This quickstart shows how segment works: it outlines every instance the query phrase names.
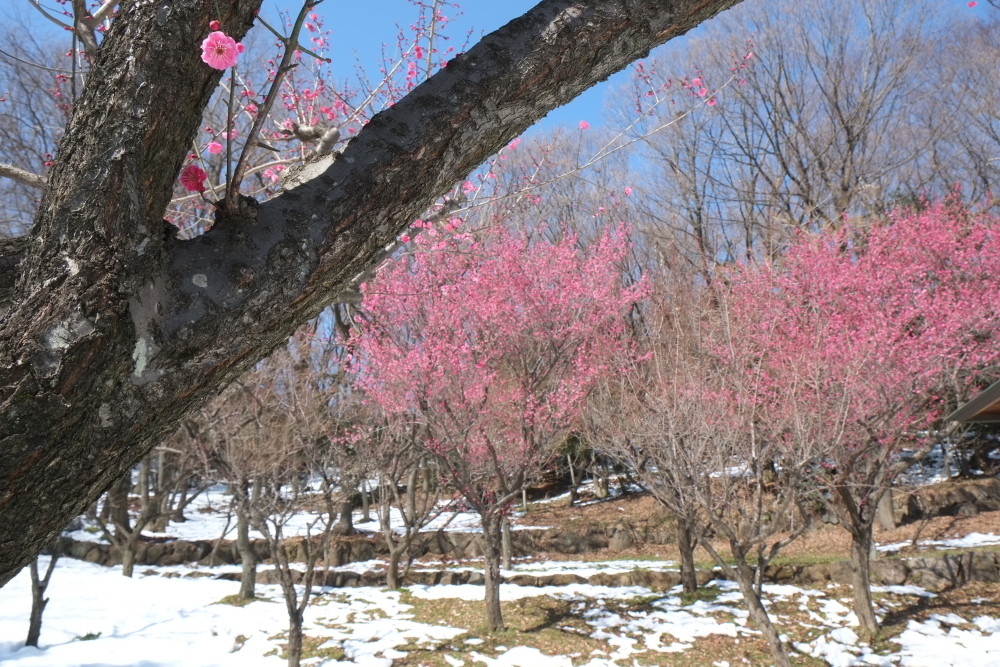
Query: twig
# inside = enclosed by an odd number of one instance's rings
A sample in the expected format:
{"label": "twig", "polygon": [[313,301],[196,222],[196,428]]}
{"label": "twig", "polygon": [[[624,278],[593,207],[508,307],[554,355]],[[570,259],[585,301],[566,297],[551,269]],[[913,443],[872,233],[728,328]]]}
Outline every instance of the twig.
{"label": "twig", "polygon": [[6,177],[34,188],[45,189],[48,180],[44,177],[6,163],[0,163],[0,177]]}

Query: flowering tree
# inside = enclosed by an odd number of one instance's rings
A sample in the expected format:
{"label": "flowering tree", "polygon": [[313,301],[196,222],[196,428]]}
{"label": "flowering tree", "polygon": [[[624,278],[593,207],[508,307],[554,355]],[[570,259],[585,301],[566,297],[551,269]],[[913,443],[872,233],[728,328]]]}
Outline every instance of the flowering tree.
{"label": "flowering tree", "polygon": [[627,248],[623,232],[605,235],[585,252],[578,251],[572,234],[557,243],[529,243],[523,235],[496,226],[482,242],[451,239],[439,242],[426,235],[422,251],[392,265],[364,289],[366,319],[356,337],[357,355],[353,363],[359,387],[387,413],[404,415],[427,433],[422,445],[436,458],[445,474],[481,518],[484,542],[487,624],[490,631],[504,628],[499,600],[501,522],[528,477],[546,463],[576,417],[583,400],[596,381],[612,369],[611,351],[621,344],[626,312],[642,292],[641,285],[623,289],[619,265]]}
{"label": "flowering tree", "polygon": [[800,447],[817,447],[823,458],[813,471],[812,482],[822,493],[818,494],[852,535],[855,610],[864,630],[874,635],[878,630],[869,592],[869,565],[873,526],[879,502],[897,475],[944,438],[940,417],[984,384],[984,378],[1000,355],[1000,244],[995,217],[965,209],[956,197],[915,212],[898,211],[866,228],[799,236],[778,265],[748,266],[734,275],[731,311],[733,335],[762,354],[762,402],[785,416]]}
{"label": "flowering tree", "polygon": [[211,233],[187,241],[177,240],[162,221],[223,72],[203,62],[201,46],[215,21],[237,43],[258,20],[259,0],[175,0],[169,3],[127,2],[108,0],[95,9],[75,1],[71,28],[90,45],[92,66],[75,99],[44,187],[29,236],[0,243],[0,305],[5,313],[0,336],[0,439],[6,444],[0,467],[0,584],[7,581],[65,525],[195,410],[333,301],[416,218],[465,175],[542,116],[661,44],[735,4],[737,0],[677,0],[655,3],[609,0],[582,4],[567,0],[547,0],[489,36],[367,121],[340,155],[329,154],[309,163],[273,197],[262,203],[230,187],[242,180],[235,173]]}

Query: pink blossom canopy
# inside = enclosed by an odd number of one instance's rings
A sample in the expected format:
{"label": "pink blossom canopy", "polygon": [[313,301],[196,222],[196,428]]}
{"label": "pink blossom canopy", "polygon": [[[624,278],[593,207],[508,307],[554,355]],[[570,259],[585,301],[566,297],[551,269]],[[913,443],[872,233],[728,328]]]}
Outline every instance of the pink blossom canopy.
{"label": "pink blossom canopy", "polygon": [[224,70],[235,65],[240,49],[233,38],[220,31],[215,31],[210,33],[202,43],[202,60],[211,67],[220,70]]}

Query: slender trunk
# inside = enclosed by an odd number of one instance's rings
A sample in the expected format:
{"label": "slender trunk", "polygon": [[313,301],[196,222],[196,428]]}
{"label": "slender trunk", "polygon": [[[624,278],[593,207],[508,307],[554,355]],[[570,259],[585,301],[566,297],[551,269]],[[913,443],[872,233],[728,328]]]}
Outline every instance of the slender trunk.
{"label": "slender trunk", "polygon": [[567,461],[569,468],[571,480],[571,488],[568,501],[567,506],[572,507],[578,499],[578,491],[579,481],[577,477],[573,460],[571,455],[567,454]]}
{"label": "slender trunk", "polygon": [[[247,484],[243,483],[237,491],[237,547],[239,551],[242,565],[241,582],[239,596],[241,600],[255,600],[256,567],[257,559],[249,538],[250,520],[250,500],[247,496]],[[254,485],[253,496],[259,496],[258,485]]]}
{"label": "slender trunk", "polygon": [[501,539],[503,569],[508,571],[512,569],[512,564],[511,564],[513,553],[512,537],[509,519],[505,517],[502,521],[501,528],[502,541]]}
{"label": "slender trunk", "polygon": [[287,663],[288,667],[299,667],[300,663],[302,648],[303,636],[301,615],[296,612],[294,615],[290,615],[288,636],[287,653]]}
{"label": "slender trunk", "polygon": [[130,529],[130,523],[128,497],[132,487],[131,476],[131,470],[128,470],[119,481],[112,485],[107,494],[107,502],[110,507],[109,516],[114,526],[117,534],[120,525],[126,531]]}
{"label": "slender trunk", "polygon": [[501,536],[500,521],[498,517],[491,515],[482,517],[483,531],[482,535],[484,558],[485,598],[487,632],[491,633],[505,629],[500,602],[500,560]]}
{"label": "slender trunk", "polygon": [[744,554],[740,553],[737,548],[733,548],[735,564],[733,568],[741,593],[744,598],[747,610],[755,629],[761,632],[768,644],[775,663],[778,667],[791,667],[791,662],[777,631],[770,619],[768,614],[754,586],[754,569],[747,564]]}
{"label": "slender trunk", "polygon": [[414,468],[410,470],[407,478],[405,514],[404,518],[408,525],[412,525],[415,523],[416,511],[416,485],[418,470]]}
{"label": "slender trunk", "polygon": [[176,508],[171,512],[169,520],[175,523],[181,523],[186,522],[186,518],[183,513],[187,504],[188,484],[188,480],[186,479],[182,483],[181,491],[179,500],[177,501]]}
{"label": "slender trunk", "polygon": [[861,629],[871,637],[875,637],[879,632],[879,626],[875,614],[871,595],[870,572],[870,560],[873,543],[872,534],[872,527],[869,523],[866,527],[852,527],[851,557],[854,610],[859,622]]}
{"label": "slender trunk", "polygon": [[896,528],[895,516],[893,506],[892,488],[890,487],[882,496],[879,501],[876,510],[876,520],[880,528],[884,530],[891,530]]}
{"label": "slender trunk", "polygon": [[38,566],[38,557],[30,563],[32,602],[29,624],[29,629],[25,645],[37,647],[42,624],[42,614],[49,600],[48,598],[44,598],[44,594],[50,581],[58,557],[58,553],[53,553],[46,571],[44,578],[39,579]]}
{"label": "slender trunk", "polygon": [[683,593],[693,595],[697,589],[697,583],[694,562],[694,544],[689,524],[678,516],[677,521],[677,541],[680,554],[680,570]]}
{"label": "slender trunk", "polygon": [[135,560],[138,544],[138,538],[139,532],[138,525],[133,532],[121,547],[122,553],[122,572],[123,576],[131,578],[133,574]]}
{"label": "slender trunk", "polygon": [[399,576],[399,565],[402,549],[397,547],[390,550],[390,556],[387,568],[387,587],[391,590],[396,590],[400,587]]}
{"label": "slender trunk", "polygon": [[528,505],[526,488],[522,488],[522,511],[527,513],[528,509]]}
{"label": "slender trunk", "polygon": [[361,486],[362,514],[361,523],[367,523],[371,522],[369,497],[367,480],[363,480]]}
{"label": "slender trunk", "polygon": [[285,559],[279,559],[276,553],[278,549],[284,549],[284,545],[280,538],[276,538],[277,544],[272,544],[272,553],[280,578],[289,619],[288,638],[286,653],[288,667],[299,667],[302,649],[302,635],[303,615],[298,608],[297,596],[292,579],[291,572]]}

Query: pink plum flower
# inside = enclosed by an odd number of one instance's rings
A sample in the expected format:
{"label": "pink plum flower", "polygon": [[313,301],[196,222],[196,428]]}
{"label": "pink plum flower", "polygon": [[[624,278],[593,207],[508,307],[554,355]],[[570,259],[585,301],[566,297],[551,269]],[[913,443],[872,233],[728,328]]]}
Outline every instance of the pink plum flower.
{"label": "pink plum flower", "polygon": [[716,99],[713,97],[708,100],[707,103],[708,106],[715,106],[716,102]]}
{"label": "pink plum flower", "polygon": [[180,181],[183,187],[190,192],[205,192],[205,187],[204,182],[207,178],[207,173],[195,165],[189,165],[181,172]]}
{"label": "pink plum flower", "polygon": [[976,0],[972,0],[966,4],[970,8],[972,8],[976,6],[977,4]]}
{"label": "pink plum flower", "polygon": [[209,27],[211,31],[219,31],[221,27],[219,21],[215,20],[214,20],[210,22]]}
{"label": "pink plum flower", "polygon": [[692,79],[691,84],[694,87],[700,87],[702,84],[702,79],[699,77],[695,77],[697,78]]}
{"label": "pink plum flower", "polygon": [[235,65],[240,50],[234,40],[221,31],[213,31],[202,43],[202,60],[212,68],[220,70],[224,70]]}
{"label": "pink plum flower", "polygon": [[405,244],[409,242],[410,241],[410,237],[405,234],[400,236],[400,241]]}
{"label": "pink plum flower", "polygon": [[213,141],[208,143],[207,147],[207,151],[211,154],[216,154],[220,153],[222,149],[222,145],[218,142]]}
{"label": "pink plum flower", "polygon": [[697,92],[698,96],[702,97],[706,96],[708,91],[705,87],[701,87]]}
{"label": "pink plum flower", "polygon": [[631,195],[632,191],[632,189],[630,186],[626,186],[624,189],[624,194],[627,196]]}
{"label": "pink plum flower", "polygon": [[579,123],[579,129],[584,130],[588,129],[589,128],[589,124],[586,120],[581,120]]}

